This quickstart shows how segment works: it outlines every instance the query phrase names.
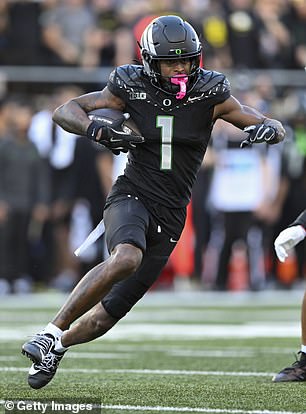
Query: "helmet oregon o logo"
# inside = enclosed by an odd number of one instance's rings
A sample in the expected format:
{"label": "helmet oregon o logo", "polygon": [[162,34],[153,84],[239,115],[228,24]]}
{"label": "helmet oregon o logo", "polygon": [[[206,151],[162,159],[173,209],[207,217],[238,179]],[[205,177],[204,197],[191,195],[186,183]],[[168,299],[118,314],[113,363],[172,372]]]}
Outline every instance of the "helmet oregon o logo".
{"label": "helmet oregon o logo", "polygon": [[182,50],[180,49],[175,49],[175,53],[178,55],[180,55],[182,52]]}

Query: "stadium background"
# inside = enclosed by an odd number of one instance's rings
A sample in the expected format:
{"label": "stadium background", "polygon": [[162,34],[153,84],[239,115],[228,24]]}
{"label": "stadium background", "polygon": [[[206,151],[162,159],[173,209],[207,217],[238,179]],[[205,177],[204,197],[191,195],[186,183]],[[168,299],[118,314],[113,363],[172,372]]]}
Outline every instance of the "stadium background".
{"label": "stadium background", "polygon": [[[2,0],[0,8],[0,85],[1,101],[0,116],[1,138],[15,139],[16,119],[26,107],[31,113],[27,135],[29,140],[34,142],[44,165],[40,174],[45,178],[35,182],[36,189],[43,186],[44,191],[37,193],[24,213],[28,218],[21,234],[9,224],[13,235],[15,252],[8,261],[7,246],[1,249],[0,268],[0,289],[1,293],[34,291],[52,288],[68,292],[85,271],[107,254],[102,240],[84,258],[76,259],[72,253],[91,228],[99,221],[105,197],[113,180],[122,169],[125,161],[122,157],[112,158],[109,153],[93,146],[78,137],[65,139],[54,132],[50,123],[50,112],[59,104],[71,96],[103,88],[114,66],[133,62],[139,55],[136,41],[147,23],[156,15],[171,13],[179,14],[195,26],[203,42],[203,64],[205,68],[224,72],[230,80],[233,92],[241,101],[256,107],[266,114],[281,120],[287,128],[287,142],[264,156],[272,183],[267,197],[248,209],[256,218],[256,227],[261,233],[260,248],[262,253],[253,270],[260,274],[252,281],[248,270],[245,246],[238,242],[233,245],[232,254],[228,261],[228,272],[226,286],[217,286],[215,282],[224,231],[222,210],[210,201],[220,198],[212,184],[212,177],[220,162],[218,144],[212,147],[212,156],[207,155],[205,168],[201,170],[195,189],[184,234],[167,268],[155,288],[171,289],[238,290],[272,288],[291,288],[303,285],[305,269],[302,246],[283,266],[276,262],[273,250],[273,237],[283,227],[292,221],[297,213],[305,207],[306,184],[305,161],[305,126],[306,96],[304,67],[306,63],[306,6],[303,0],[273,0],[268,3],[261,0],[199,1],[87,0],[66,0],[24,1]],[[216,128],[214,143],[222,137],[226,141],[243,139],[243,133],[220,126]],[[18,263],[17,239],[25,241],[19,250],[23,260]],[[231,212],[241,212],[244,208],[236,205]],[[7,204],[7,195],[3,189],[1,196]],[[0,217],[0,227],[5,222],[4,213]],[[22,172],[16,170],[16,181]],[[14,210],[14,200],[8,209]]]}
{"label": "stadium background", "polygon": [[[277,268],[272,243],[274,234],[294,219],[294,215],[305,206],[306,79],[304,69],[306,62],[306,2],[302,0],[162,0],[64,0],[26,1],[0,0],[0,273],[0,413],[21,413],[18,409],[7,410],[19,401],[41,402],[94,403],[98,412],[114,414],[141,412],[252,414],[305,414],[305,392],[303,384],[273,384],[272,375],[292,362],[292,353],[300,347],[299,316],[304,284],[304,261],[298,269],[297,257],[305,257],[304,251],[294,253],[285,267]],[[286,142],[264,156],[273,178],[267,203],[250,211],[259,219],[252,240],[260,241],[265,266],[258,285],[250,284],[246,261],[245,246],[235,243],[229,269],[228,292],[220,292],[214,284],[221,243],[224,236],[224,211],[217,211],[211,204],[212,176],[222,165],[219,157],[228,141],[241,142],[242,132],[216,124],[214,142],[222,142],[211,148],[205,159],[206,167],[201,169],[189,213],[185,235],[158,285],[110,332],[99,340],[69,350],[52,382],[40,391],[30,389],[27,383],[29,363],[20,353],[21,344],[46,324],[65,300],[67,292],[80,276],[105,253],[102,241],[79,262],[71,252],[100,217],[107,190],[125,162],[79,138],[68,136],[53,128],[50,119],[52,109],[68,97],[103,87],[114,65],[129,63],[136,57],[134,27],[141,29],[151,16],[170,12],[178,13],[195,24],[203,42],[204,67],[225,72],[231,83],[234,95],[283,121],[288,132]],[[37,147],[41,162],[40,174],[30,175],[23,163],[23,151],[9,177],[13,190],[8,194],[21,196],[11,200],[9,207],[3,203],[2,179],[5,174],[4,141],[14,146],[16,137],[23,142],[33,141]],[[10,222],[9,229],[16,232],[6,259],[2,242],[8,210],[14,212],[13,203],[30,199],[25,183],[29,176],[44,203],[24,212],[30,219],[21,234],[16,215]],[[251,188],[257,181],[252,177],[232,195],[231,190],[214,193],[215,199],[232,203]],[[25,258],[19,265],[23,273],[12,272],[21,257]],[[241,150],[238,157],[246,164],[245,153]],[[259,188],[269,181],[265,174]],[[256,266],[263,270],[262,256]],[[28,408],[22,412],[38,412]]]}

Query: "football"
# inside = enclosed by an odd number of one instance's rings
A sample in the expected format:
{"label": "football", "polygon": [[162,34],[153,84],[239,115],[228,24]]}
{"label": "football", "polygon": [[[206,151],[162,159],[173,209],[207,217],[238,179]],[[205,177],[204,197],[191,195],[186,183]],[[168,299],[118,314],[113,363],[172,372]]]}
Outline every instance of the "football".
{"label": "football", "polygon": [[125,119],[124,116],[124,112],[115,109],[109,108],[100,108],[102,109],[97,109],[89,112],[88,115],[89,119],[101,122],[103,124],[110,127],[115,126],[115,129],[118,129],[118,121],[120,125],[121,121],[123,121],[121,125],[122,130],[126,133],[130,135],[140,136],[142,135],[139,129],[136,124],[131,118]]}

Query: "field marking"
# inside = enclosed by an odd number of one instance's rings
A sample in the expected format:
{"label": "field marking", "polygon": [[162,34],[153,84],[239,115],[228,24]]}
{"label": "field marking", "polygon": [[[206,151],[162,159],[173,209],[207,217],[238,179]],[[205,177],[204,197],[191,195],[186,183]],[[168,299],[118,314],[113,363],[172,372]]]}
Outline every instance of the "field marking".
{"label": "field marking", "polygon": [[[282,411],[259,410],[231,409],[205,408],[180,407],[158,406],[144,406],[122,405],[98,404],[93,404],[93,408],[112,409],[120,410],[139,411],[147,411],[170,412],[181,412],[204,413],[227,414],[306,414],[302,412]],[[0,404],[1,406],[5,404],[7,400],[0,400]],[[12,403],[16,404],[21,400],[10,400]],[[34,401],[24,400],[30,403]]]}
{"label": "field marking", "polygon": [[20,360],[20,356],[13,356],[9,355],[11,356],[0,356],[0,361],[16,361]]}
{"label": "field marking", "polygon": [[[164,349],[155,349],[154,347],[150,347],[150,349],[143,349],[136,346],[131,348],[138,352],[162,352],[168,357],[178,358],[182,357],[193,358],[208,358],[212,357],[221,358],[251,358],[269,353],[272,354],[292,354],[292,349],[267,349],[255,348],[245,349],[241,348],[225,349],[205,349],[203,350],[182,348]],[[130,352],[125,352],[121,349],[116,350],[115,345],[113,348],[113,352],[94,352],[96,351],[88,352],[73,352],[71,351],[66,354],[66,358],[79,359],[111,360],[130,359],[135,359],[137,354],[129,349]],[[20,361],[20,354],[13,355],[0,355],[0,362],[5,361]]]}
{"label": "field marking", "polygon": [[[163,370],[141,369],[97,369],[75,368],[60,368],[60,371],[64,373],[72,373],[70,372],[90,374],[95,373],[117,373],[140,374],[165,375],[189,375],[212,376],[221,376],[260,377],[272,376],[276,373],[260,372],[242,372],[220,371],[206,371],[184,370]],[[25,372],[29,370],[29,368],[19,367],[0,367],[0,372]]]}
{"label": "field marking", "polygon": [[123,353],[117,352],[119,353],[101,352],[70,352],[65,355],[69,358],[82,359],[130,359],[135,358],[135,354],[127,353]]}
{"label": "field marking", "polygon": [[[152,323],[165,323],[165,313],[167,316],[167,321],[173,323],[213,323],[222,322],[225,320],[236,323],[256,321],[266,322],[267,318],[267,310],[255,310],[244,309],[242,313],[240,308],[233,309],[229,308],[225,309],[214,309],[210,312],[203,308],[195,310],[187,307],[182,310],[177,308],[157,309],[153,311],[148,311],[144,309],[137,309],[126,316],[125,321],[129,323],[143,323],[147,322]],[[300,309],[297,305],[295,309],[269,310],[269,320],[277,322],[294,322],[299,319]],[[29,323],[29,312],[22,309],[13,313],[10,311],[1,311],[0,320],[0,324],[4,326],[8,323],[20,324]],[[52,318],[52,313],[50,313],[36,311],[31,313],[31,323],[43,321],[47,321]]]}
{"label": "field marking", "polygon": [[152,323],[140,324],[121,324],[105,335],[111,339],[129,339],[133,340],[150,338],[155,339],[176,338],[187,339],[200,338],[246,338],[271,337],[275,338],[280,337],[299,337],[300,333],[300,323],[284,323],[268,322],[266,323],[223,324],[156,324]]}
{"label": "field marking", "polygon": [[230,409],[204,408],[178,407],[154,406],[141,406],[119,405],[101,405],[101,408],[106,409],[128,410],[133,411],[142,411],[175,412],[212,413],[217,413],[217,414],[221,413],[232,414],[306,414],[302,412],[281,411],[259,410]]}
{"label": "field marking", "polygon": [[256,372],[240,372],[218,371],[206,371],[184,370],[163,370],[141,369],[106,369],[105,372],[122,373],[148,374],[159,375],[188,375],[221,376],[253,376],[257,377],[268,376],[272,376],[276,373]]}
{"label": "field marking", "polygon": [[174,357],[181,357],[196,358],[207,357],[228,358],[249,358],[253,357],[257,355],[258,351],[242,350],[232,351],[234,350],[199,350],[184,349],[180,350],[165,350],[165,354]]}
{"label": "field marking", "polygon": [[[243,347],[237,346],[227,346],[223,348],[218,347],[208,348],[210,347],[205,348],[187,347],[187,345],[158,345],[160,344],[153,345],[131,344],[127,345],[123,345],[116,343],[111,344],[108,342],[103,343],[103,350],[107,353],[109,349],[113,352],[121,352],[125,353],[136,352],[161,352],[167,354],[172,354],[183,352],[190,353],[199,352],[199,357],[203,352],[203,356],[215,356],[215,353],[219,354],[223,353],[235,356],[235,354],[239,355],[239,353],[246,354],[250,353],[251,356],[270,353],[273,354],[291,354],[294,352],[293,348],[279,347],[265,347],[247,346]],[[96,342],[90,345],[91,353],[101,349],[101,344]]]}
{"label": "field marking", "polygon": [[[189,308],[199,307],[207,309],[218,306],[223,307],[241,307],[245,306],[258,308],[258,304],[269,307],[278,306],[294,306],[302,301],[304,289],[296,289],[287,291],[266,290],[259,293],[246,291],[244,292],[229,292],[193,291],[189,292],[161,291],[149,291],[137,305],[136,309],[142,310],[148,307],[159,308],[162,306],[166,308],[175,306],[181,309],[182,303]],[[34,309],[41,308],[52,311],[56,308],[61,307],[68,295],[57,292],[44,292],[24,295],[8,295],[1,298],[0,309],[16,309],[25,308]]]}
{"label": "field marking", "polygon": [[[205,338],[231,338],[235,339],[242,338],[293,338],[300,338],[300,322],[285,322],[281,323],[271,322],[269,321],[265,323],[223,324],[164,324],[148,323],[142,324],[124,323],[120,323],[113,329],[97,340],[131,340],[133,341],[147,339],[157,340],[164,339],[186,339],[191,340]],[[28,337],[31,337],[35,332],[39,332],[42,326],[32,325],[25,325],[12,328],[0,328],[0,340],[23,340]]]}
{"label": "field marking", "polygon": [[[252,358],[257,355],[258,355],[258,351],[242,350],[203,350],[181,349],[169,350],[165,349],[164,351],[158,351],[164,353],[167,357],[172,357],[205,358],[212,357],[221,358]],[[98,359],[102,360],[111,359],[136,359],[136,353],[124,353],[121,351],[116,352],[116,350],[113,352],[71,352],[71,351],[66,354],[66,358],[79,359]],[[20,360],[20,355],[10,356],[0,355],[0,361],[16,361]],[[153,348],[150,352],[157,352]],[[137,351],[140,352],[139,348]]]}

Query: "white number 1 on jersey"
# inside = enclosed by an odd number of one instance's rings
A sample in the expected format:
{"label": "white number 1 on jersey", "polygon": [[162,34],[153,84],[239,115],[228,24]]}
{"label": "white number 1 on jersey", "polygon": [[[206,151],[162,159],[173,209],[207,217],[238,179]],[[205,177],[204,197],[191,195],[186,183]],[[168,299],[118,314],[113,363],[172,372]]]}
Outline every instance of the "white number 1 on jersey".
{"label": "white number 1 on jersey", "polygon": [[172,144],[173,130],[174,116],[157,116],[156,123],[156,127],[161,129],[161,157],[160,168],[163,170],[170,170],[172,167]]}

